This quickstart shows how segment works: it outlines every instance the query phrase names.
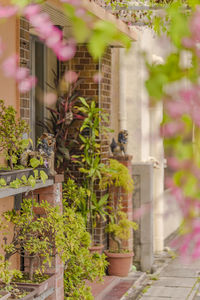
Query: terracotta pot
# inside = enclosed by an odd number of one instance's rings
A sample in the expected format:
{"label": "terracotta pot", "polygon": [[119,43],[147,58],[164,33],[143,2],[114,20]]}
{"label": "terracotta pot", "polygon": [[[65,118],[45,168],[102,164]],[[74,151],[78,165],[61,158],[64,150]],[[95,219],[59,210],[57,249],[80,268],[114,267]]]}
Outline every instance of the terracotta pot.
{"label": "terracotta pot", "polygon": [[36,290],[36,296],[38,296],[40,295],[48,289],[52,287],[54,288],[55,286],[55,278],[56,274],[45,274],[50,276],[49,278],[42,282],[37,284],[38,283],[30,283],[16,282],[14,283],[18,286],[16,287],[31,288]]}
{"label": "terracotta pot", "polygon": [[102,254],[104,246],[105,245],[99,245],[97,246],[91,246],[90,245],[89,250],[91,254],[96,253]]}
{"label": "terracotta pot", "polygon": [[46,213],[45,209],[42,207],[33,207],[33,210],[36,215],[45,215]]}
{"label": "terracotta pot", "polygon": [[108,274],[114,276],[124,277],[128,276],[129,271],[132,263],[132,259],[134,255],[134,253],[133,252],[125,253],[113,253],[106,251],[105,252],[106,256],[109,263],[108,270]]}

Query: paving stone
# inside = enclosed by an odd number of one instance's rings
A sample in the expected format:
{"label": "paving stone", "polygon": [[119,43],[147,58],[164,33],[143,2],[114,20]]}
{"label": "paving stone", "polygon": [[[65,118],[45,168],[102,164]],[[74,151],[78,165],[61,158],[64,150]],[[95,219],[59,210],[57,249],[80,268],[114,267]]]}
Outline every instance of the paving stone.
{"label": "paving stone", "polygon": [[157,297],[153,296],[155,297],[144,296],[138,300],[181,300],[181,298],[174,297],[170,298],[172,297]]}
{"label": "paving stone", "polygon": [[166,287],[160,286],[162,287],[156,286],[151,286],[145,294],[145,296],[158,297],[166,297],[170,298],[174,297],[179,298],[183,300],[186,299],[189,294],[191,290],[191,288],[177,287]]}
{"label": "paving stone", "polygon": [[192,269],[199,270],[200,272],[200,260],[194,261],[196,262],[186,263],[180,259],[177,259],[175,260],[170,263],[170,267],[172,268],[176,268],[181,266],[182,269]]}
{"label": "paving stone", "polygon": [[171,268],[171,265],[170,265],[164,269],[160,274],[161,277],[172,277],[189,278],[197,278],[199,276],[198,271],[199,273],[198,269],[193,269],[181,268],[180,266],[176,268]]}
{"label": "paving stone", "polygon": [[155,286],[172,287],[185,287],[192,288],[194,285],[196,281],[196,278],[188,278],[170,277],[160,277],[158,281],[154,281],[156,282],[152,285]]}

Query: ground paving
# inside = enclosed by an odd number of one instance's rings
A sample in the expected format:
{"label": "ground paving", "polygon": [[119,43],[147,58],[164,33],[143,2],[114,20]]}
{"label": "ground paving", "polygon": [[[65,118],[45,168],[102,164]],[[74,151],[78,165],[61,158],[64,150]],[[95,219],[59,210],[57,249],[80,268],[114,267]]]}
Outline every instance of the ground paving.
{"label": "ground paving", "polygon": [[159,273],[158,278],[156,278],[155,282],[150,281],[143,290],[138,297],[129,297],[130,300],[136,299],[145,300],[165,300],[169,299],[176,300],[200,300],[200,284],[199,280],[200,272],[200,260],[192,263],[185,263],[178,258],[175,258],[169,262],[167,266]]}

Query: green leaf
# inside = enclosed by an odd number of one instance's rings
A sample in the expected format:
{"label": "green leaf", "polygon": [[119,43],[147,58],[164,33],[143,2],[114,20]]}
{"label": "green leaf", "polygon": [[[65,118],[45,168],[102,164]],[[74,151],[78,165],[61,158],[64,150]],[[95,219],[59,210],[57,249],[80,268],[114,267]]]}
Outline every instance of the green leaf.
{"label": "green leaf", "polygon": [[29,176],[28,180],[28,184],[29,184],[33,187],[31,188],[35,187],[36,183],[36,180],[33,176],[32,174],[31,176]]}
{"label": "green leaf", "polygon": [[7,185],[5,179],[4,178],[0,178],[0,186],[6,186]]}
{"label": "green leaf", "polygon": [[33,158],[30,160],[30,164],[32,168],[35,168],[39,166],[40,164],[40,160],[36,159],[37,158]]}
{"label": "green leaf", "polygon": [[88,109],[89,107],[89,106],[86,101],[83,97],[79,97],[79,98],[83,105],[87,107]]}
{"label": "green leaf", "polygon": [[10,187],[14,188],[18,188],[22,185],[22,181],[18,178],[17,179],[13,181],[10,183]]}
{"label": "green leaf", "polygon": [[44,184],[48,178],[48,176],[42,169],[40,172],[40,177],[42,180]]}
{"label": "green leaf", "polygon": [[27,184],[28,181],[26,176],[24,174],[21,178],[22,182],[25,184]]}

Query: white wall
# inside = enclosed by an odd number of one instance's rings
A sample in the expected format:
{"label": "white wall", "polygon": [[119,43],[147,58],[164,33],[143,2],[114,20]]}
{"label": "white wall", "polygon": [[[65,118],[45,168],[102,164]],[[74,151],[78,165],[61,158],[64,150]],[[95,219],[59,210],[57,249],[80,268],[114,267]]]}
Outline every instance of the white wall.
{"label": "white wall", "polygon": [[177,214],[173,215],[175,222],[171,217],[170,219],[165,217],[166,206],[170,212],[171,202],[165,203],[170,196],[164,198],[164,153],[162,140],[159,136],[159,125],[162,120],[162,103],[159,103],[156,107],[150,108],[149,103],[149,98],[145,88],[145,82],[147,75],[144,59],[142,52],[146,52],[148,60],[157,63],[166,57],[169,52],[171,47],[167,39],[159,40],[155,35],[151,29],[144,27],[138,29],[138,41],[133,43],[129,53],[123,55],[123,73],[125,85],[123,88],[125,96],[123,96],[126,106],[127,128],[129,133],[128,154],[132,154],[134,163],[135,162],[147,161],[151,155],[157,159],[160,164],[160,169],[155,169],[154,172],[154,250],[158,252],[163,250],[164,240],[167,236],[177,229],[180,223],[180,218]]}

